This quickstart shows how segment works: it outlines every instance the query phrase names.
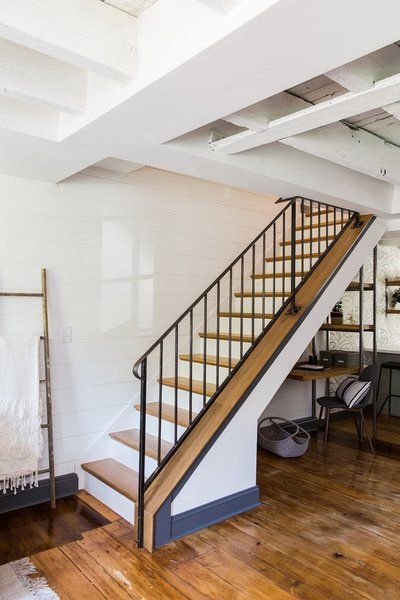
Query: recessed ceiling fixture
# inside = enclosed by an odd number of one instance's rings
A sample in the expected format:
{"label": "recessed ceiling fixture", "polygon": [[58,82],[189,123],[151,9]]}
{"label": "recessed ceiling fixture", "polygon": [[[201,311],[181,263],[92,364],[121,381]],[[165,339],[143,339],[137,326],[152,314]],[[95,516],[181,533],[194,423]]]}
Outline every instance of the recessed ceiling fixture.
{"label": "recessed ceiling fixture", "polygon": [[139,16],[141,12],[145,10],[155,3],[156,0],[100,0],[115,8],[134,16]]}

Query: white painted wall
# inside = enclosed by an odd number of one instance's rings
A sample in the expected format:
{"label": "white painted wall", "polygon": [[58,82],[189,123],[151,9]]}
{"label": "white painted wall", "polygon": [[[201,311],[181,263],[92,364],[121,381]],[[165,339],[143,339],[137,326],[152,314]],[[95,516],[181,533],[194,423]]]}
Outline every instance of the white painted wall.
{"label": "white painted wall", "polygon": [[[218,443],[211,448],[172,503],[172,514],[177,514],[231,494],[241,491],[256,485],[257,429],[257,420],[270,401],[274,398],[274,412],[280,410],[279,401],[283,389],[287,388],[288,384],[279,389],[301,353],[315,334],[340,293],[344,292],[355,272],[363,263],[365,258],[383,235],[385,228],[382,222],[377,220],[366,233],[345,264],[340,270],[294,335],[291,340],[279,355],[218,439]],[[296,394],[292,395],[292,404],[296,405]],[[285,407],[288,411],[287,401]]]}
{"label": "white painted wall", "polygon": [[[99,436],[137,394],[138,387],[131,373],[132,364],[190,303],[257,234],[263,225],[269,222],[276,209],[273,199],[154,169],[144,168],[127,177],[92,168],[57,185],[0,177],[0,290],[5,291],[40,289],[40,267],[48,268],[49,304],[55,433],[55,455],[58,474],[73,472]],[[40,333],[41,322],[39,300],[2,298],[0,304],[0,335]],[[63,343],[62,335],[65,327],[72,327],[72,343]]]}

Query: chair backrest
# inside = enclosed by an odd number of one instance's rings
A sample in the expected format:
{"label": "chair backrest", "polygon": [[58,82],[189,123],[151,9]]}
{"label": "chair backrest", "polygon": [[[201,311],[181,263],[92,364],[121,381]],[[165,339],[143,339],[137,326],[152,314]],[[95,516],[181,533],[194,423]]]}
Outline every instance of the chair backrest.
{"label": "chair backrest", "polygon": [[360,381],[371,381],[371,386],[369,391],[361,402],[354,408],[362,408],[369,404],[374,390],[374,387],[377,381],[379,374],[380,369],[380,365],[376,364],[373,364],[366,367],[361,373],[359,377]]}

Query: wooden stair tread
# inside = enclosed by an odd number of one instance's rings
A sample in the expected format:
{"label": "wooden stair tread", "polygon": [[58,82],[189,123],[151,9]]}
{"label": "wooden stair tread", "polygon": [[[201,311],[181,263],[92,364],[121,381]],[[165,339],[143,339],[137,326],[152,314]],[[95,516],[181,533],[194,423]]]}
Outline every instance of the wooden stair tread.
{"label": "wooden stair tread", "polygon": [[[138,429],[130,429],[116,432],[113,432],[109,434],[111,438],[139,452],[140,432]],[[158,438],[152,435],[146,433],[145,447],[146,451],[146,455],[153,459],[157,460],[158,456]],[[174,445],[164,440],[161,440],[161,459],[165,456]]]}
{"label": "wooden stair tread", "polygon": [[[175,421],[175,409],[174,405],[162,403],[162,419],[172,423],[176,422]],[[184,427],[188,427],[190,422],[190,416],[189,411],[178,406],[177,415],[177,419],[178,425]],[[146,408],[146,414],[158,418],[159,414],[159,402],[153,402],[151,403],[147,403]],[[140,412],[140,404],[134,406],[134,408]],[[197,413],[192,412],[192,422],[197,415]]]}
{"label": "wooden stair tread", "polygon": [[135,503],[137,499],[138,477],[138,473],[112,458],[108,458],[82,464],[82,469],[95,477],[105,484]]}
{"label": "wooden stair tread", "polygon": [[234,293],[235,297],[240,297],[251,298],[254,294],[254,297],[262,297],[273,298],[274,296],[277,298],[287,297],[291,294],[290,293],[289,291],[285,292],[279,291],[281,292],[275,292],[275,295],[273,292],[269,291],[261,292],[263,291],[256,291],[253,295],[253,291],[243,291],[243,293],[241,292],[236,292]]}
{"label": "wooden stair tread", "polygon": [[[286,271],[285,273],[280,272],[276,273],[255,274],[250,276],[251,279],[278,279],[289,278],[291,277],[291,273],[290,271]],[[308,273],[308,270],[304,270],[303,274],[300,270],[299,272],[295,272],[295,277],[301,277]]]}
{"label": "wooden stair tread", "polygon": [[304,213],[307,218],[310,218],[312,214],[312,216],[318,216],[318,214],[324,215],[328,214],[332,214],[334,211],[334,209],[326,209],[318,211],[313,211],[311,214],[311,210],[309,208],[305,208],[305,209]]}
{"label": "wooden stair tread", "polygon": [[[311,242],[316,243],[314,242],[318,242],[318,238],[322,243],[322,241],[333,240],[335,236],[332,233],[332,235],[316,237],[312,237],[304,238],[304,241],[300,238],[295,240],[295,244],[297,245],[302,243],[306,244]],[[290,246],[292,242],[289,240],[284,242],[280,242],[278,243],[282,246]]]}
{"label": "wooden stair tread", "polygon": [[[224,357],[220,356],[217,363],[217,356],[212,355],[206,355],[206,364],[213,366],[217,366],[217,364],[221,367],[229,368],[229,357]],[[191,362],[190,361],[201,364],[204,364],[204,354],[193,354],[191,358],[189,353],[188,355],[180,355],[180,359],[187,362]],[[230,364],[233,369],[238,363],[240,359],[231,358]]]}
{"label": "wooden stair tread", "polygon": [[[292,256],[288,255],[286,256],[280,256],[272,257],[268,257],[265,259],[267,263],[281,262],[286,261],[290,261]],[[320,254],[317,252],[314,253],[296,254],[296,260],[300,260],[305,259],[303,260],[314,258],[319,258]]]}
{"label": "wooden stair tread", "polygon": [[[320,329],[326,331],[338,331],[359,332],[360,330],[360,324],[340,324],[324,323]],[[374,325],[364,324],[363,329],[365,331],[373,331],[374,327],[372,326]]]}
{"label": "wooden stair tread", "polygon": [[[190,391],[190,379],[185,377],[177,377],[177,388],[186,391]],[[202,381],[192,379],[192,392],[197,394],[204,395],[204,387]],[[211,397],[215,393],[216,389],[216,385],[211,383],[206,382],[205,391],[205,396]],[[170,378],[163,378],[162,381],[163,385],[175,388],[175,376]]]}
{"label": "wooden stair tread", "polygon": [[[296,226],[296,231],[307,230],[313,229],[319,227],[324,228],[328,227],[333,226],[335,225],[335,221],[331,221],[318,223],[318,221],[314,219],[312,223],[306,224],[304,226],[300,225],[301,226]],[[343,220],[339,219],[337,220],[336,221],[336,225],[343,225],[345,224],[349,221],[344,219]]]}
{"label": "wooden stair tread", "polygon": [[240,312],[220,312],[219,315],[220,317],[245,318],[270,319],[274,318],[274,314],[270,313],[253,313],[243,312],[243,314]]}
{"label": "wooden stair tread", "polygon": [[387,279],[386,282],[386,286],[400,286],[400,278],[395,278],[391,279]]}
{"label": "wooden stair tread", "polygon": [[[200,332],[199,335],[202,338],[214,339],[218,339],[225,341],[229,341],[229,340],[237,342],[243,341],[245,343],[252,343],[253,340],[251,335],[243,335],[241,338],[240,334],[233,334],[229,335],[229,333],[219,333],[219,335],[215,332],[207,332],[207,334]],[[256,339],[256,335],[254,339]]]}

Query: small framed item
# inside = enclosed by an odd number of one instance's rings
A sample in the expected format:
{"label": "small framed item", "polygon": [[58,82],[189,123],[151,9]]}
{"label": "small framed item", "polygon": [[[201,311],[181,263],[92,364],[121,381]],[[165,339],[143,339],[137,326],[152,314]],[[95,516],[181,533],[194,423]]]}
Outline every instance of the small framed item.
{"label": "small framed item", "polygon": [[332,352],[330,351],[322,351],[321,349],[320,354],[320,362],[324,367],[331,366],[334,364],[334,356]]}
{"label": "small framed item", "polygon": [[347,367],[348,365],[348,353],[344,351],[336,351],[332,354],[334,354],[334,365],[338,367]]}

